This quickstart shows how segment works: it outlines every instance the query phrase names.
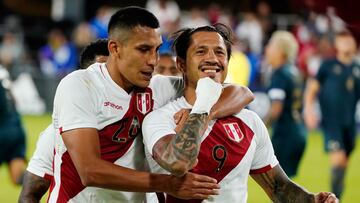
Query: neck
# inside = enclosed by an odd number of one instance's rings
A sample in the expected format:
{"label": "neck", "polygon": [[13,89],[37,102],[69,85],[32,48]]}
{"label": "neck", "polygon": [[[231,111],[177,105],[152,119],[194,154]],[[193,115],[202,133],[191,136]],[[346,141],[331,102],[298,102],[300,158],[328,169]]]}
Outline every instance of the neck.
{"label": "neck", "polygon": [[185,84],[186,86],[184,92],[184,96],[186,100],[190,105],[194,105],[196,99],[196,95],[195,88],[187,84]]}
{"label": "neck", "polygon": [[352,63],[353,59],[353,58],[352,56],[348,56],[343,54],[338,54],[336,58],[337,58],[337,60],[344,64],[348,65]]}
{"label": "neck", "polygon": [[106,66],[108,71],[111,78],[117,85],[123,89],[128,93],[129,93],[133,90],[134,86],[133,84],[132,84],[128,81],[123,76],[119,71],[114,62],[109,58],[107,62],[106,61]]}

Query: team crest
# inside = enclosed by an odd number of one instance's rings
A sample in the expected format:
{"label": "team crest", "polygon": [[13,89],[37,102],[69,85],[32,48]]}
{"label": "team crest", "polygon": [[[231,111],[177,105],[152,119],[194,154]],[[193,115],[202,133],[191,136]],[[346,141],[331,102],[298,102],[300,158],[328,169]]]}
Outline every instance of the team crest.
{"label": "team crest", "polygon": [[151,97],[150,93],[146,93],[147,92],[143,93],[137,93],[136,97],[137,101],[137,107],[138,111],[145,115],[147,113],[151,110]]}
{"label": "team crest", "polygon": [[227,134],[230,139],[236,142],[240,142],[244,137],[244,135],[241,131],[240,127],[239,127],[238,123],[226,123],[228,124],[223,124],[223,126]]}

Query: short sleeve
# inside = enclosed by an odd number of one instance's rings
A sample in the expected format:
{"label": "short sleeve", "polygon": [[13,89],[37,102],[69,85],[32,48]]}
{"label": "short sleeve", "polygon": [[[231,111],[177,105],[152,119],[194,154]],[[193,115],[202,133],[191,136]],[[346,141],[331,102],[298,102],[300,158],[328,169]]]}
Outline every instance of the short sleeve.
{"label": "short sleeve", "polygon": [[268,90],[268,95],[269,97],[272,101],[277,100],[283,101],[286,97],[286,93],[287,83],[286,79],[279,74],[274,74],[271,79],[271,84]]}
{"label": "short sleeve", "polygon": [[60,83],[57,89],[54,101],[53,122],[55,129],[60,129],[60,132],[78,128],[98,128],[98,124],[96,118],[96,101],[95,101],[97,97],[94,93],[94,89],[93,84],[89,79],[80,74],[71,74],[64,78]]}
{"label": "short sleeve", "polygon": [[160,75],[156,75],[151,79],[149,87],[152,89],[154,102],[154,109],[157,109],[163,106],[169,102],[183,95],[184,83],[182,78],[180,77],[164,76]]}
{"label": "short sleeve", "polygon": [[327,74],[329,66],[329,62],[323,62],[320,66],[318,71],[315,77],[315,79],[319,81],[320,84],[323,84],[326,78],[328,73]]}
{"label": "short sleeve", "polygon": [[256,137],[255,136],[256,142],[256,149],[253,160],[251,165],[251,169],[250,173],[252,174],[256,174],[263,173],[271,169],[278,164],[278,160],[276,158],[270,138],[266,127],[259,117],[254,113],[255,117],[255,127],[256,131],[254,132]]}
{"label": "short sleeve", "polygon": [[153,111],[146,116],[143,122],[142,127],[143,136],[143,140],[145,147],[150,153],[152,155],[153,148],[157,141],[163,137],[167,135],[176,134],[174,130],[176,126],[176,125],[173,118],[173,114],[170,112],[164,111],[163,109],[159,109],[154,111]]}
{"label": "short sleeve", "polygon": [[38,176],[45,178],[47,176],[45,175],[53,176],[52,164],[54,157],[54,147],[55,131],[54,126],[50,125],[41,133],[39,138],[37,142],[36,149],[28,165],[27,170],[28,171]]}

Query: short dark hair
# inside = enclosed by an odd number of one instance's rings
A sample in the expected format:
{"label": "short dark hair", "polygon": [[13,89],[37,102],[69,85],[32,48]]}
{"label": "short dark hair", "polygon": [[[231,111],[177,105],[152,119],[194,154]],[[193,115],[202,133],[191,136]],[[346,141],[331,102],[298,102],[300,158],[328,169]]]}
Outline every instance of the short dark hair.
{"label": "short dark hair", "polygon": [[174,40],[173,45],[173,49],[177,56],[185,60],[186,60],[186,53],[190,45],[191,41],[191,37],[194,33],[202,31],[209,32],[215,32],[221,35],[225,43],[228,56],[227,56],[229,61],[231,55],[231,51],[232,53],[231,47],[233,43],[233,37],[231,29],[227,26],[221,23],[217,23],[211,26],[205,26],[194,28],[185,28],[180,30],[176,32],[172,35],[172,39]]}
{"label": "short dark hair", "polygon": [[109,37],[110,37],[115,29],[119,29],[132,30],[134,27],[139,26],[144,26],[149,27],[154,29],[159,28],[159,22],[155,15],[143,8],[134,6],[128,6],[130,7],[125,7],[119,10],[111,16],[108,27],[108,31]]}
{"label": "short dark hair", "polygon": [[81,51],[80,58],[79,63],[80,61],[80,69],[85,69],[90,65],[94,63],[95,63],[96,57],[98,55],[108,56],[109,54],[108,47],[107,49],[108,40],[106,39],[99,39],[89,44]]}

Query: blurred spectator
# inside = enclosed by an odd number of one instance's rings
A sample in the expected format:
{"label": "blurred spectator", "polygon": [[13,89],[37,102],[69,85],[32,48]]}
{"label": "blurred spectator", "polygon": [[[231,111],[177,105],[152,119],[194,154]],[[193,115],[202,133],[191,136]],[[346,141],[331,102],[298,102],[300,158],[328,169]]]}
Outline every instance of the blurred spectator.
{"label": "blurred spectator", "polygon": [[263,32],[264,37],[263,38],[263,45],[268,42],[268,41],[271,36],[272,32],[274,32],[275,28],[275,25],[273,24],[272,13],[270,6],[266,1],[261,1],[257,4],[256,9],[256,14],[257,16]]}
{"label": "blurred spectator", "polygon": [[194,27],[199,27],[207,25],[209,25],[209,21],[206,18],[203,12],[203,11],[196,7],[192,7],[190,10],[190,13],[187,15],[182,16],[181,21],[180,27],[182,28],[187,27],[193,28]]}
{"label": "blurred spectator", "polygon": [[15,33],[11,32],[6,32],[3,36],[0,46],[0,63],[8,69],[12,69],[15,65],[20,63],[24,56],[24,47],[21,41]]}
{"label": "blurred spectator", "polygon": [[261,54],[262,52],[263,32],[263,31],[259,22],[254,14],[254,13],[249,12],[244,14],[244,19],[238,25],[236,29],[236,33],[237,37],[241,40],[246,40],[249,42],[250,50],[256,54]]}
{"label": "blurred spectator", "polygon": [[180,10],[178,5],[176,1],[170,0],[148,0],[146,4],[146,9],[147,9],[151,12],[158,18],[160,25],[160,27],[162,34],[167,34],[171,33],[177,29],[177,24],[180,17]]}
{"label": "blurred spectator", "polygon": [[182,76],[182,75],[179,69],[177,68],[175,60],[171,53],[167,52],[168,53],[164,52],[166,53],[161,53],[160,56],[159,61],[154,70],[154,75],[157,74],[159,74],[167,76]]}
{"label": "blurred spectator", "polygon": [[101,6],[97,11],[95,17],[91,19],[89,23],[94,33],[96,38],[108,38],[107,29],[110,18],[112,14],[110,7],[106,6]]}
{"label": "blurred spectator", "polygon": [[92,29],[89,23],[85,22],[81,22],[83,23],[78,24],[74,30],[72,34],[72,39],[78,51],[79,54],[81,50],[91,42],[95,40],[95,34]]}
{"label": "blurred spectator", "polygon": [[228,73],[225,82],[230,83],[234,83],[245,86],[248,86],[251,66],[249,61],[246,55],[242,52],[240,46],[239,48],[239,44],[235,44],[232,48],[232,51],[230,59],[228,65]]}
{"label": "blurred spectator", "polygon": [[299,164],[304,152],[306,143],[306,134],[301,115],[302,105],[302,84],[303,80],[298,70],[294,65],[296,60],[298,49],[298,44],[295,38],[290,32],[284,31],[276,31],[273,34],[265,50],[265,59],[270,65],[273,71],[270,85],[268,89],[268,95],[271,101],[271,106],[269,114],[265,120],[266,124],[272,126],[272,142],[277,159],[284,170],[289,177],[294,177],[297,173]]}
{"label": "blurred spectator", "polygon": [[10,174],[11,180],[14,184],[22,184],[23,173],[25,169],[26,165],[25,155],[26,147],[25,134],[24,130],[22,126],[20,117],[15,107],[15,102],[11,94],[10,89],[11,83],[8,72],[4,67],[0,66],[0,165],[3,163],[7,163],[9,167]]}
{"label": "blurred spectator", "polygon": [[355,146],[356,129],[355,120],[356,105],[360,95],[360,65],[355,62],[355,55],[357,51],[356,42],[351,33],[347,32],[341,32],[336,35],[335,40],[336,58],[322,62],[322,63],[315,77],[308,80],[304,100],[305,102],[304,117],[306,124],[309,129],[313,129],[317,127],[319,119],[315,112],[314,105],[317,97],[319,94],[319,101],[321,112],[321,125],[324,136],[324,142],[325,150],[330,154],[331,176],[331,189],[340,200],[344,187],[344,182],[345,174],[348,164],[349,157]]}
{"label": "blurred spectator", "polygon": [[56,28],[51,30],[48,36],[48,43],[40,49],[39,53],[39,57],[41,69],[43,73],[47,76],[54,77],[60,77],[64,76],[72,71],[76,69],[77,63],[77,51],[74,45],[70,42],[68,40],[64,33],[59,29]]}

